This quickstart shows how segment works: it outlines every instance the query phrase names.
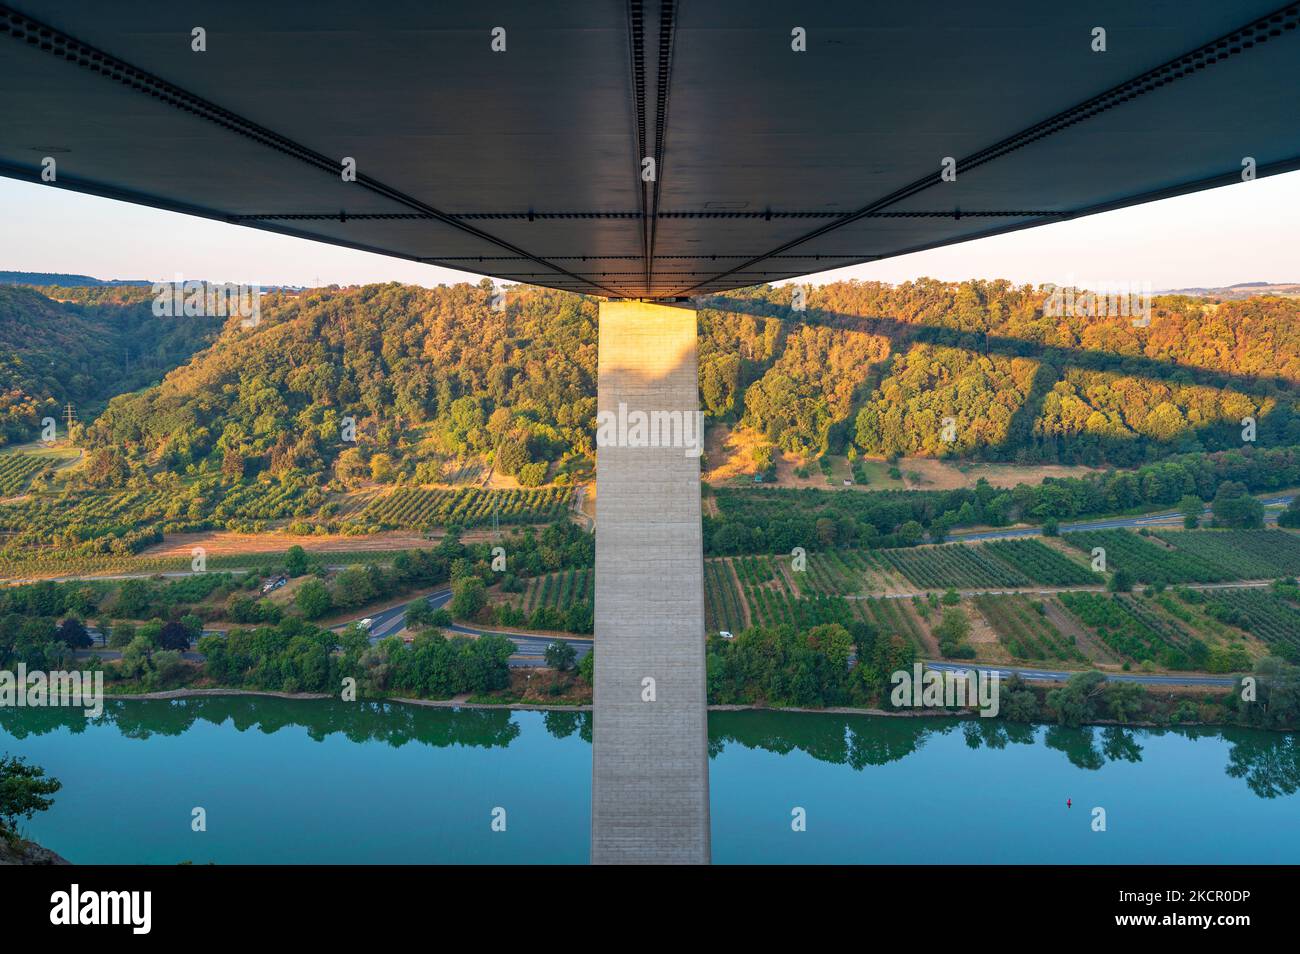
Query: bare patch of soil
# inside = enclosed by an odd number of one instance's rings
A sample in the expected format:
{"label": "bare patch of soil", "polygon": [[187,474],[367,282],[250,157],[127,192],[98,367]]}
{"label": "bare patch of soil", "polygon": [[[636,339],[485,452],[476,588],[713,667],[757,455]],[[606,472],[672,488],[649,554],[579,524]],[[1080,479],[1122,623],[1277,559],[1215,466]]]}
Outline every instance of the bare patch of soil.
{"label": "bare patch of soil", "polygon": [[[432,548],[442,539],[442,533],[426,534],[408,531],[393,531],[370,535],[300,535],[281,533],[250,534],[227,531],[206,531],[191,533],[169,534],[164,542],[145,549],[141,555],[147,557],[182,556],[188,559],[194,546],[202,546],[209,556],[281,552],[295,545],[313,552],[352,552]],[[491,539],[491,529],[471,531],[462,534],[462,539],[468,542]]]}
{"label": "bare patch of soil", "polygon": [[765,443],[761,435],[749,428],[732,428],[722,423],[708,428],[705,438],[705,452],[709,470],[702,475],[705,482],[716,483],[740,479],[751,480],[757,470],[752,457],[753,449]]}
{"label": "bare patch of soil", "polygon": [[1026,465],[983,463],[962,464],[960,469],[956,463],[929,458],[902,458],[897,465],[904,473],[913,472],[920,474],[922,480],[918,483],[909,480],[909,485],[926,489],[947,490],[973,486],[983,477],[993,486],[1008,488],[1020,483],[1037,484],[1047,477],[1076,477],[1099,469],[1082,466],[1050,465]]}

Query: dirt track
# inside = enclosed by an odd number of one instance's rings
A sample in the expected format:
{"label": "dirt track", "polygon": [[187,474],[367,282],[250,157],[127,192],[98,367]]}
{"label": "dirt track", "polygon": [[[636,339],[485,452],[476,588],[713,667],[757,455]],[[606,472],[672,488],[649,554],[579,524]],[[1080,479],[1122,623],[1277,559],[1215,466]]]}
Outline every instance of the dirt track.
{"label": "dirt track", "polygon": [[[245,554],[283,551],[296,544],[313,552],[330,552],[415,549],[434,547],[443,535],[398,531],[362,536],[332,535],[297,535],[276,533],[244,534],[225,531],[170,534],[164,542],[144,550],[141,556],[190,556],[193,547],[202,546],[209,555]],[[467,542],[491,539],[491,530],[476,530],[463,533],[460,538]]]}

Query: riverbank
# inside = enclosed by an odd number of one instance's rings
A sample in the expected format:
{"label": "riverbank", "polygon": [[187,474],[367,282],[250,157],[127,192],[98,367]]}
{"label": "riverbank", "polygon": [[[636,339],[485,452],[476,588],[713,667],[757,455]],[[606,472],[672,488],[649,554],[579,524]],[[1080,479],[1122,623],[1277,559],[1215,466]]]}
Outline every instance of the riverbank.
{"label": "riverbank", "polygon": [[[168,700],[203,697],[240,696],[262,697],[300,701],[335,699],[336,696],[319,693],[289,693],[273,691],[230,688],[209,688],[187,689],[180,689],[141,693],[105,693],[103,698],[118,700]],[[591,711],[591,705],[549,705],[529,702],[487,703],[456,699],[436,700],[393,696],[366,698],[357,701],[396,703],[435,708],[502,709],[537,711]]]}
{"label": "riverbank", "polygon": [[[888,709],[865,707],[778,707],[756,704],[712,704],[707,707],[710,712],[753,712],[887,717],[897,719],[946,717],[980,719],[978,711],[970,709],[910,708]],[[551,712],[592,712],[591,704],[548,704],[536,702],[492,702],[474,701],[461,697],[439,700],[393,696],[365,698],[359,701],[394,703],[429,708],[455,710],[459,709]],[[105,693],[105,699],[166,701],[178,699],[212,697],[261,697],[292,701],[317,701],[337,698],[323,693],[289,693],[273,691],[215,687],[211,688],[188,688],[135,694]],[[1124,720],[1097,717],[1081,720],[1079,724],[1141,729],[1204,727],[1233,727],[1242,724],[1228,719]],[[1177,687],[1185,690],[1177,695],[1183,700],[1206,695],[1187,687]],[[1057,724],[1052,720],[1039,717],[1026,724],[1049,725]],[[1295,728],[1281,728],[1274,731],[1295,732]]]}

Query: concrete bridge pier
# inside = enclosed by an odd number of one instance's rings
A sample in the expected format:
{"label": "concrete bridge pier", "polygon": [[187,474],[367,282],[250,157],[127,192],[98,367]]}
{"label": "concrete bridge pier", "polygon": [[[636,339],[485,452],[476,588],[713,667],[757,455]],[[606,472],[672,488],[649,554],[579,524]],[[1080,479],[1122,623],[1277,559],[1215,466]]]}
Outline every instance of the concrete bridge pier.
{"label": "concrete bridge pier", "polygon": [[703,437],[697,385],[697,324],[694,304],[613,301],[602,303],[599,312],[594,712],[593,721],[592,863],[708,863],[710,854],[700,470]]}

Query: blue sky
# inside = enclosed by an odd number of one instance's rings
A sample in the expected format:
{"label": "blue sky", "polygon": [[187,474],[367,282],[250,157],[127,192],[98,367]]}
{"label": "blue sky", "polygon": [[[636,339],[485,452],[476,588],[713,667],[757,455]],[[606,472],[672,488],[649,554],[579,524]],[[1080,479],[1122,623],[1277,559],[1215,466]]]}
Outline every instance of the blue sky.
{"label": "blue sky", "polygon": [[[941,279],[1005,278],[1017,283],[1071,282],[1087,288],[1149,282],[1153,289],[1227,285],[1246,281],[1300,282],[1296,227],[1300,205],[1300,171],[1006,235],[815,275],[812,282],[854,278],[898,282],[925,276]],[[171,279],[174,275],[250,284],[326,285],[397,281],[429,286],[462,280],[477,281],[479,276],[335,247],[8,179],[0,179],[0,270],[71,272],[100,278]]]}

